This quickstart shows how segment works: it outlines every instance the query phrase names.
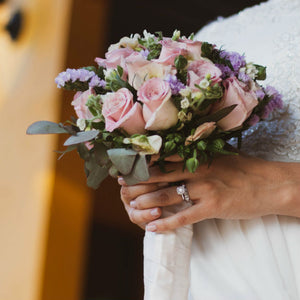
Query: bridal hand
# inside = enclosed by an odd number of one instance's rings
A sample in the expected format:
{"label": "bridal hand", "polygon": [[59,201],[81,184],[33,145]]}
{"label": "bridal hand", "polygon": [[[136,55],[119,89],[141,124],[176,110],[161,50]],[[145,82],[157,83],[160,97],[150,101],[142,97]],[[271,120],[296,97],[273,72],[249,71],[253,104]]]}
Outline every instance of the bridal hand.
{"label": "bridal hand", "polygon": [[[216,158],[210,167],[203,165],[199,167],[195,173],[182,172],[182,163],[171,163],[166,166],[167,171],[174,171],[169,173],[162,173],[157,166],[150,168],[150,179],[146,182],[133,186],[127,186],[120,177],[119,182],[122,186],[121,191],[121,198],[132,222],[142,227],[147,224],[147,230],[161,232],[169,230],[206,219],[216,218],[227,219],[248,219],[271,214],[280,214],[300,217],[300,207],[297,189],[299,194],[299,184],[300,164],[290,163],[270,162],[241,154],[237,156],[229,156]],[[161,215],[161,207],[180,203],[183,199],[177,194],[175,186],[168,186],[168,182],[177,182],[184,181],[194,205],[170,217],[158,219]]]}

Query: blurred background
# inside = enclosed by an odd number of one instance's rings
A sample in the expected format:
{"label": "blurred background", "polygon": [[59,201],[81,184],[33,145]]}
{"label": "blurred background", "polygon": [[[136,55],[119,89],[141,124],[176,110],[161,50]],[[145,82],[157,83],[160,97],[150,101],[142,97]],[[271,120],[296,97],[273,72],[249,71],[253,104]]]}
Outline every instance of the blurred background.
{"label": "blurred background", "polygon": [[123,36],[142,31],[146,28],[149,32],[163,31],[164,35],[171,35],[174,29],[181,29],[182,33],[188,35],[220,16],[229,16],[248,6],[264,2],[257,0],[217,0],[213,1],[195,0],[155,0],[149,1],[125,0],[0,0],[0,158],[1,162],[0,185],[0,300],[141,300],[143,296],[142,269],[142,249],[143,231],[130,223],[119,199],[119,187],[113,179],[107,179],[96,192],[86,187],[82,161],[75,153],[66,154],[60,161],[54,150],[61,150],[64,137],[50,136],[25,136],[27,126],[38,120],[64,121],[74,114],[70,105],[73,94],[58,91],[54,83],[55,76],[67,67],[75,68],[92,64],[96,56],[103,57],[108,45],[116,42]]}

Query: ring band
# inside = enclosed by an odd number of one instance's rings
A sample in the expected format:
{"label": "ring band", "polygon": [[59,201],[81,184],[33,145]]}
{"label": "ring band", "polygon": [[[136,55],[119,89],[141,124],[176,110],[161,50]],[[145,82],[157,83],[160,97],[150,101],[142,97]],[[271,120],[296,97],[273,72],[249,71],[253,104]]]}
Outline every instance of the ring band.
{"label": "ring band", "polygon": [[192,202],[189,195],[187,188],[185,184],[181,184],[183,185],[177,186],[176,190],[177,194],[181,196],[183,200],[184,201],[189,203],[193,203]]}

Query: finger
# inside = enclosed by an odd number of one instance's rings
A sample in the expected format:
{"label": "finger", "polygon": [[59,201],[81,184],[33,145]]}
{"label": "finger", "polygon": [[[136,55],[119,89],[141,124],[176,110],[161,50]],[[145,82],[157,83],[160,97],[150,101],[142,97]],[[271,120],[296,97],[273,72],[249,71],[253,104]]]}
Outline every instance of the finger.
{"label": "finger", "polygon": [[175,182],[184,180],[191,177],[191,173],[190,173],[185,169],[183,172],[183,163],[167,163],[169,164],[165,164],[166,173],[163,173],[158,166],[154,166],[149,168],[150,177],[148,181],[144,182],[145,183],[169,182]]}
{"label": "finger", "polygon": [[143,194],[145,194],[153,192],[162,188],[168,185],[168,183],[156,183],[154,184],[143,184],[131,186],[122,186],[120,191],[121,199],[124,203],[129,204],[130,204],[130,202],[139,196]]}
{"label": "finger", "polygon": [[195,223],[207,218],[204,211],[203,213],[201,210],[201,205],[199,204],[200,205],[195,205],[188,208],[176,214],[166,218],[160,219],[150,223],[146,226],[146,230],[148,231],[157,232],[163,232],[175,229],[186,225]]}
{"label": "finger", "polygon": [[136,200],[130,202],[130,206],[139,209],[146,209],[156,207],[160,207],[167,206],[175,204],[177,204],[183,201],[181,196],[177,194],[176,188],[178,188],[176,186],[172,186],[167,188],[166,188],[154,191],[154,192],[149,193],[141,195],[135,199]]}
{"label": "finger", "polygon": [[134,223],[141,226],[142,225],[146,223],[148,223],[160,217],[161,215],[161,210],[160,208],[156,208],[143,210],[138,210],[131,207],[127,207],[127,210],[130,220]]}

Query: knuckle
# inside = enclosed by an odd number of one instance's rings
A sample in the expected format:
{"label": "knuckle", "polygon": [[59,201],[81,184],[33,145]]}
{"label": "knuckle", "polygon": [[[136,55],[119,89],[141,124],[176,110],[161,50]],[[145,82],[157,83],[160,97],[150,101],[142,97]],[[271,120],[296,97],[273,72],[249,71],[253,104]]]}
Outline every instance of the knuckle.
{"label": "knuckle", "polygon": [[136,208],[140,210],[143,209],[145,209],[146,208],[145,203],[147,202],[148,196],[146,195],[142,195],[138,196],[135,200],[136,204]]}
{"label": "knuckle", "polygon": [[187,216],[183,215],[179,215],[177,219],[178,224],[179,226],[183,226],[187,224],[188,220]]}
{"label": "knuckle", "polygon": [[123,186],[120,191],[121,196],[121,200],[127,202],[130,198],[130,192],[128,187],[124,186]]}
{"label": "knuckle", "polygon": [[165,205],[169,203],[170,197],[168,193],[164,191],[160,192],[159,192],[157,196],[157,199],[160,205]]}

